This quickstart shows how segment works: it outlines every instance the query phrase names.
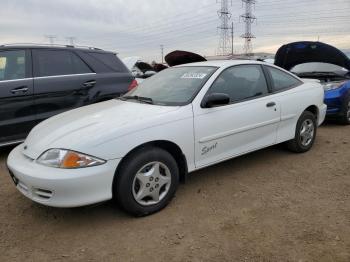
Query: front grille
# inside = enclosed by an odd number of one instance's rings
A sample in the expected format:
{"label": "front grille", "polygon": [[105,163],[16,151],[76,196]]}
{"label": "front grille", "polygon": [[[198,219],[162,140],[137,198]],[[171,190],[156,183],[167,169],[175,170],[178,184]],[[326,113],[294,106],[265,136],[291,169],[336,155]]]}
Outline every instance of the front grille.
{"label": "front grille", "polygon": [[49,190],[44,189],[34,188],[33,191],[33,195],[40,198],[47,200],[51,198],[53,194],[53,192]]}
{"label": "front grille", "polygon": [[24,193],[24,194],[28,194],[29,190],[28,186],[27,186],[22,182],[17,179],[18,183],[17,185],[18,189]]}

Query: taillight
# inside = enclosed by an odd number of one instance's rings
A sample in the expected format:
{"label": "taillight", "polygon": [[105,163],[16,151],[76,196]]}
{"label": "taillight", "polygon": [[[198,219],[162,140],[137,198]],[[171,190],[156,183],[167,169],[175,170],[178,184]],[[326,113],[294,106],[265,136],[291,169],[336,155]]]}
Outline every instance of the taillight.
{"label": "taillight", "polygon": [[138,84],[136,80],[134,79],[131,83],[128,88],[128,91],[130,91],[138,86]]}

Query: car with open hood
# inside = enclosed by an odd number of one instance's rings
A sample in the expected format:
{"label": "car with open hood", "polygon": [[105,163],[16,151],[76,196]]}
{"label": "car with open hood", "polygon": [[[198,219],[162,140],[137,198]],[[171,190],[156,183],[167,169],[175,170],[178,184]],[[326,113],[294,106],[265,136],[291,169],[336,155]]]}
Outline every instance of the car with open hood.
{"label": "car with open hood", "polygon": [[166,206],[174,195],[180,180],[184,181],[188,173],[198,170],[235,157],[279,143],[286,143],[290,150],[300,153],[306,152],[311,149],[315,140],[318,126],[324,121],[327,106],[323,104],[324,94],[322,86],[315,82],[306,82],[289,72],[270,64],[256,61],[240,60],[215,61],[187,64],[166,69],[148,79],[122,97],[105,102],[88,106],[58,115],[39,124],[30,133],[24,143],[16,147],[9,155],[7,163],[11,176],[18,190],[30,199],[44,205],[56,207],[77,207],[115,199],[122,208],[133,215],[140,216],[151,214],[160,210]]}
{"label": "car with open hood", "polygon": [[277,51],[275,59],[275,65],[279,66],[296,74],[302,78],[318,79],[324,87],[325,93],[325,102],[328,106],[327,117],[336,119],[343,124],[350,124],[350,59],[343,52],[336,48],[327,44],[319,42],[295,42],[283,46]]}

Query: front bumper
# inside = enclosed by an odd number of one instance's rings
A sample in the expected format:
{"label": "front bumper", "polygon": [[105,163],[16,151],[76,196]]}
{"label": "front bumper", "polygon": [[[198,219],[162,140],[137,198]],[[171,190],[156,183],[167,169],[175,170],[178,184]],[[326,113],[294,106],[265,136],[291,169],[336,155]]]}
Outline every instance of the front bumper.
{"label": "front bumper", "polygon": [[350,81],[340,87],[336,89],[330,90],[325,91],[325,103],[328,106],[327,113],[328,116],[341,116],[344,112],[343,113],[344,106],[344,102],[349,95],[350,97]]}
{"label": "front bumper", "polygon": [[325,119],[327,112],[327,106],[328,105],[324,104],[319,108],[319,110],[318,125],[320,126],[325,120]]}
{"label": "front bumper", "polygon": [[8,168],[18,190],[24,195],[30,199],[41,204],[54,207],[68,208],[89,205],[112,199],[112,185],[115,171],[121,159],[109,160],[103,165],[92,167],[77,169],[61,169],[43,166],[37,163],[33,160],[25,156],[22,152],[23,148],[23,143],[12,150],[8,158],[7,163]]}

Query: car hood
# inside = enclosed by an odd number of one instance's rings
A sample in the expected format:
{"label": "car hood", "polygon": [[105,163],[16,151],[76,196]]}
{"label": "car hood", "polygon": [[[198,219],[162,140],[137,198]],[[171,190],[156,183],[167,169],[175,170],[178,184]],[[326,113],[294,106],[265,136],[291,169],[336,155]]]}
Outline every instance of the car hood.
{"label": "car hood", "polygon": [[134,65],[138,68],[144,73],[148,71],[155,71],[153,67],[149,64],[145,62],[139,61]]}
{"label": "car hood", "polygon": [[346,69],[350,71],[350,60],[343,52],[336,48],[330,45],[319,42],[315,42],[306,41],[302,42],[296,42],[287,44],[280,47],[276,54],[275,59],[275,65],[283,68],[287,70],[290,70],[297,65],[305,63],[317,62],[321,63],[325,63],[337,65]]}
{"label": "car hood", "polygon": [[24,143],[25,147],[24,154],[32,159],[36,159],[44,152],[49,149],[56,148],[60,148],[69,149],[85,153],[90,153],[89,148],[93,148],[112,140],[139,130],[148,128],[166,121],[168,113],[178,110],[180,107],[169,107],[145,104],[134,102],[114,99],[109,101],[92,105],[69,111],[51,118],[39,124],[32,130]]}
{"label": "car hood", "polygon": [[153,66],[155,71],[158,72],[159,72],[168,68],[167,66],[162,64],[157,63]]}
{"label": "car hood", "polygon": [[170,53],[165,56],[165,60],[169,66],[176,66],[178,65],[190,63],[207,61],[205,58],[195,53],[184,51],[177,50]]}

